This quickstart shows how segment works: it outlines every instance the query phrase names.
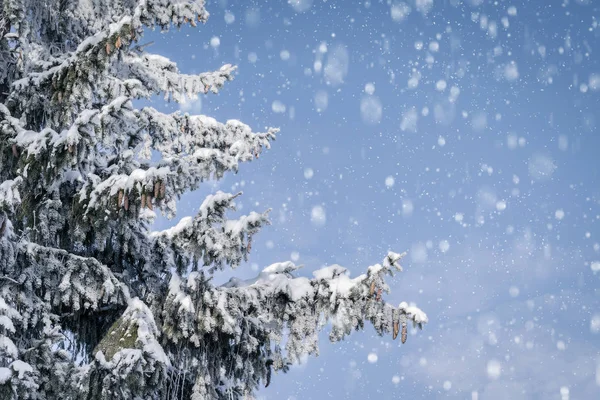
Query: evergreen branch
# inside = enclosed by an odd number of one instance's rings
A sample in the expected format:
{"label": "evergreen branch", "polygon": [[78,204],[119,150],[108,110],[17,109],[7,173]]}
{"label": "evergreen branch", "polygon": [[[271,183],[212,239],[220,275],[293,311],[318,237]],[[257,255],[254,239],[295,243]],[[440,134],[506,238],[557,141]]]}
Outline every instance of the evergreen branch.
{"label": "evergreen branch", "polygon": [[236,220],[229,220],[225,218],[225,211],[235,208],[233,202],[241,193],[233,195],[217,191],[215,195],[208,196],[202,204],[198,213],[194,218],[186,217],[173,227],[159,232],[152,232],[149,236],[153,240],[154,256],[162,264],[171,259],[181,259],[180,267],[185,268],[193,261],[202,261],[203,266],[210,266],[209,271],[220,269],[226,264],[234,268],[246,259],[251,249],[252,237],[263,226],[270,223],[268,219],[269,210],[262,214],[253,212]]}
{"label": "evergreen branch", "polygon": [[[42,72],[33,72],[13,83],[13,98],[34,87],[39,87],[52,83],[54,90],[53,98],[60,102],[72,93],[74,76],[80,76],[91,82],[108,70],[113,60],[121,59],[117,55],[126,53],[130,45],[139,39],[143,32],[143,26],[151,27],[158,25],[165,28],[172,24],[179,26],[185,23],[195,26],[195,20],[205,22],[208,17],[203,1],[175,3],[152,0],[140,0],[132,15],[123,16],[119,21],[110,24],[81,42],[76,49],[65,58],[39,64],[36,69]],[[179,75],[175,69],[169,68],[170,75],[165,76],[171,84],[178,80],[184,83],[180,89],[191,95],[191,90],[198,82],[205,85],[198,90],[206,91],[211,90],[216,93],[225,80],[230,80],[234,68],[227,64],[217,73],[200,74],[196,77]],[[143,55],[147,61],[157,61],[157,56]],[[152,73],[151,69],[142,67],[139,72]],[[155,84],[151,90],[160,90],[160,85]],[[140,59],[136,57],[125,57],[131,61]],[[162,91],[172,92],[175,86]],[[167,60],[161,57],[162,61]]]}
{"label": "evergreen branch", "polygon": [[[271,368],[285,370],[287,366],[304,356],[318,353],[318,334],[328,320],[332,325],[330,341],[338,341],[355,329],[362,329],[366,321],[371,322],[379,336],[390,332],[395,340],[402,325],[402,343],[406,340],[406,323],[411,322],[420,328],[427,322],[427,316],[418,308],[402,303],[395,308],[382,299],[380,290],[388,290],[383,277],[401,269],[398,262],[403,255],[389,252],[382,264],[369,266],[367,273],[351,279],[344,268],[335,265],[315,271],[312,279],[290,275],[299,268],[291,262],[276,263],[264,269],[256,278],[244,281],[234,278],[220,287],[211,286],[203,274],[194,272],[184,279],[175,273],[171,278],[168,295],[162,305],[163,331],[170,344],[189,346],[190,355],[208,359],[208,365],[221,366],[226,371],[225,375],[200,369],[197,374],[201,376],[208,374],[213,381],[201,381],[200,384],[217,387],[220,381],[229,381],[232,389],[243,391],[248,382],[264,381],[268,385]],[[215,341],[228,344],[229,351],[213,353],[202,348],[202,343]],[[289,332],[285,341],[285,355],[280,346],[285,332]],[[237,363],[238,356],[246,362]]]}
{"label": "evergreen branch", "polygon": [[[42,275],[36,277],[35,281],[31,282],[34,286],[51,294],[53,298],[52,305],[57,306],[61,305],[71,307],[77,312],[80,308],[97,310],[99,302],[121,304],[129,299],[129,290],[117,279],[109,268],[93,257],[84,257],[73,254],[65,250],[43,246],[29,242],[21,242],[18,247],[18,251],[24,263],[21,267],[23,271],[42,270]],[[39,268],[42,264],[44,268]]]}

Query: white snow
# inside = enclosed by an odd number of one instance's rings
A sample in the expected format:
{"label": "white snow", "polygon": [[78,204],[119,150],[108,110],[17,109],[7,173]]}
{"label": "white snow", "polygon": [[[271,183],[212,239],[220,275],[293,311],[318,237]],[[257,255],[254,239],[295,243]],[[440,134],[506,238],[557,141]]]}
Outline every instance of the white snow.
{"label": "white snow", "polygon": [[369,363],[373,364],[377,362],[378,360],[378,355],[376,353],[372,352],[368,354],[367,359]]}
{"label": "white snow", "polygon": [[15,360],[9,365],[9,369],[10,368],[18,374],[18,379],[23,379],[26,373],[32,373],[33,369],[30,364],[27,363],[20,360]]}
{"label": "white snow", "polygon": [[320,205],[317,205],[312,208],[311,213],[311,222],[316,226],[321,226],[325,225],[326,221],[326,213],[324,208]]}
{"label": "white snow", "polygon": [[377,96],[371,95],[367,95],[362,98],[360,105],[360,111],[363,122],[370,124],[376,124],[380,122],[382,117],[382,106],[381,102]]}
{"label": "white snow", "polygon": [[487,362],[487,375],[489,379],[495,380],[499,378],[501,374],[502,370],[502,366],[500,362],[494,359],[491,360]]}
{"label": "white snow", "polygon": [[421,73],[417,70],[413,70],[412,74],[407,83],[407,85],[409,89],[415,89],[418,87],[421,77]]}
{"label": "white snow", "polygon": [[441,240],[439,243],[439,248],[442,253],[447,253],[450,247],[450,244],[448,240]]}
{"label": "white snow", "polygon": [[344,81],[349,69],[349,54],[347,48],[342,45],[337,45],[334,49],[327,54],[327,61],[324,68],[324,76],[327,83],[333,86],[340,86]]}
{"label": "white snow", "polygon": [[589,89],[593,91],[600,91],[600,73],[594,73],[589,76],[588,85]]}
{"label": "white snow", "polygon": [[286,109],[286,106],[280,100],[276,100],[272,102],[272,106],[271,107],[273,112],[278,113],[285,113]]}
{"label": "white snow", "polygon": [[337,276],[344,275],[347,273],[347,269],[340,266],[336,264],[330,266],[324,267],[313,272],[314,277],[319,280],[328,280],[332,279]]}
{"label": "white snow", "polygon": [[0,327],[1,327],[8,332],[14,333],[15,332],[15,328],[13,323],[11,319],[6,315],[0,315]]}
{"label": "white snow", "polygon": [[402,116],[402,120],[399,128],[403,131],[416,132],[417,130],[417,125],[419,117],[417,110],[414,106],[409,109],[405,110]]}
{"label": "white snow", "polygon": [[10,369],[5,367],[0,367],[0,385],[3,385],[7,383],[12,377],[12,373]]}
{"label": "white snow", "polygon": [[328,106],[328,101],[329,99],[328,92],[324,90],[318,90],[315,94],[314,99],[314,103],[316,107],[317,112],[322,112],[326,110]]}
{"label": "white snow", "polygon": [[395,180],[393,176],[387,176],[385,180],[385,186],[388,188],[392,188],[394,186]]}
{"label": "white snow", "polygon": [[415,0],[415,6],[417,10],[418,11],[424,15],[427,15],[430,11],[432,9],[434,0]]}
{"label": "white snow", "polygon": [[399,2],[401,3],[395,3],[391,5],[390,12],[392,20],[396,22],[401,22],[405,20],[407,16],[411,13],[412,9],[409,5],[403,2]]}
{"label": "white snow", "polygon": [[288,0],[288,4],[298,13],[303,13],[307,11],[311,8],[312,4],[312,0]]}
{"label": "white snow", "polygon": [[219,47],[221,42],[220,43],[220,38],[216,36],[214,36],[210,39],[210,43],[211,47],[215,48],[215,49]]}
{"label": "white snow", "polygon": [[369,82],[370,83],[365,84],[364,91],[367,95],[373,95],[375,92],[375,86],[373,83]]}
{"label": "white snow", "polygon": [[600,314],[596,313],[598,314],[594,314],[590,320],[590,332],[593,334],[599,334],[600,332]]}
{"label": "white snow", "polygon": [[225,23],[229,25],[235,22],[235,15],[231,12],[230,11],[226,11],[224,17]]}
{"label": "white snow", "polygon": [[18,357],[18,350],[17,348],[11,339],[5,336],[0,336],[0,349],[3,353],[12,358],[15,359]]}
{"label": "white snow", "polygon": [[[131,326],[137,326],[137,340],[142,346],[144,353],[149,354],[155,360],[168,366],[172,365],[169,358],[165,353],[162,347],[156,339],[160,334],[152,313],[148,307],[140,300],[136,297],[129,300],[129,304],[122,317],[129,324],[134,324]],[[129,357],[133,354],[128,353],[133,349],[125,349],[118,352],[123,352],[124,357]]]}
{"label": "white snow", "polygon": [[541,153],[535,153],[529,160],[528,164],[528,168],[529,174],[532,179],[536,181],[544,181],[549,180],[552,176],[556,168],[556,166],[553,160],[549,155]]}
{"label": "white snow", "polygon": [[417,307],[413,305],[409,306],[406,302],[402,302],[398,307],[400,310],[405,312],[415,323],[419,324],[428,322],[428,318],[426,314],[422,310]]}
{"label": "white snow", "polygon": [[402,199],[401,213],[403,217],[409,217],[413,214],[414,210],[414,206],[412,201],[409,199]]}
{"label": "white snow", "polygon": [[504,66],[504,77],[507,81],[511,82],[516,81],[519,77],[519,73],[517,65],[514,61],[512,61]]}
{"label": "white snow", "polygon": [[13,180],[6,180],[0,184],[0,205],[4,205],[10,209],[19,204],[20,204],[21,200],[19,192],[17,189],[21,183],[23,178],[19,177]]}

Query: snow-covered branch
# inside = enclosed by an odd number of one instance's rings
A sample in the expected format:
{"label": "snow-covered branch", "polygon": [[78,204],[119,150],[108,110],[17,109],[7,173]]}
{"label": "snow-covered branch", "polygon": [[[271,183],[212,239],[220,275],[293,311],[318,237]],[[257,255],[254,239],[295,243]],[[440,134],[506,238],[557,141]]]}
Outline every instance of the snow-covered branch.
{"label": "snow-covered branch", "polygon": [[[172,276],[167,297],[163,306],[163,331],[168,339],[178,345],[191,346],[191,354],[206,352],[204,342],[226,342],[235,350],[226,355],[209,353],[201,356],[210,358],[210,365],[227,365],[226,371],[211,376],[213,386],[224,380],[229,381],[241,391],[245,389],[244,382],[266,382],[269,368],[248,369],[248,362],[258,354],[268,354],[273,368],[280,369],[306,355],[318,353],[318,333],[328,322],[332,324],[330,341],[341,340],[353,330],[363,328],[365,322],[369,320],[379,335],[390,333],[395,339],[402,328],[402,343],[406,341],[407,323],[420,328],[428,321],[426,314],[416,307],[401,303],[398,307],[394,307],[384,301],[381,294],[387,287],[384,280],[385,276],[393,274],[394,269],[400,270],[399,260],[403,255],[390,252],[382,263],[369,267],[367,273],[354,278],[349,277],[345,268],[335,265],[315,271],[312,279],[291,276],[298,267],[291,262],[276,263],[264,269],[256,278],[248,280],[231,279],[228,283],[220,287],[212,287],[203,273],[193,271],[185,280],[176,274]],[[285,337],[285,352],[279,347]]]}
{"label": "snow-covered branch", "polygon": [[122,305],[129,297],[129,291],[106,265],[101,264],[96,258],[78,256],[61,249],[50,248],[31,243],[25,242],[18,246],[19,267],[15,267],[19,273],[17,280],[20,284],[25,285],[32,290],[38,290],[48,293],[50,306],[66,308],[76,312],[96,309],[102,304]]}
{"label": "snow-covered branch", "polygon": [[[237,171],[240,162],[249,161],[260,155],[263,147],[269,148],[277,130],[272,128],[265,133],[254,134],[248,126],[233,119],[222,125],[210,117],[182,115],[178,113],[166,115],[149,108],[143,108],[140,116],[151,141],[151,147],[163,154],[163,159],[155,166],[139,167],[121,174],[113,167],[107,178],[103,179],[97,174],[88,175],[88,180],[79,193],[80,202],[86,200],[88,212],[95,209],[108,210],[128,210],[130,205],[136,204],[135,209],[153,208],[155,203],[171,217],[176,211],[174,199],[186,191],[197,188],[199,183],[210,178],[220,179],[226,171]],[[133,152],[121,154],[123,161],[133,157]],[[130,169],[135,160],[129,160],[127,165]],[[104,171],[96,172],[105,176]]]}
{"label": "snow-covered branch", "polygon": [[[246,259],[251,249],[252,236],[263,226],[269,223],[268,216],[268,211],[262,214],[254,212],[234,220],[225,219],[225,211],[235,208],[233,201],[242,193],[234,194],[218,192],[214,195],[208,196],[202,204],[198,213],[195,217],[185,217],[175,226],[166,230],[149,234],[154,241],[153,251],[154,256],[160,259],[162,264],[181,269],[186,269],[190,262],[202,262],[203,266],[210,266],[209,271],[222,268],[225,264],[234,267]],[[176,265],[173,260],[180,260]]]}
{"label": "snow-covered branch", "polygon": [[131,53],[123,58],[123,64],[127,68],[128,76],[138,79],[149,92],[153,94],[164,94],[166,100],[170,96],[174,101],[181,102],[185,100],[185,96],[192,98],[201,93],[206,93],[210,91],[217,93],[224,83],[233,79],[233,73],[237,67],[227,64],[223,65],[219,70],[212,72],[207,72],[196,75],[186,75],[179,72],[175,63],[164,57],[158,55],[146,53],[140,56],[134,53]]}

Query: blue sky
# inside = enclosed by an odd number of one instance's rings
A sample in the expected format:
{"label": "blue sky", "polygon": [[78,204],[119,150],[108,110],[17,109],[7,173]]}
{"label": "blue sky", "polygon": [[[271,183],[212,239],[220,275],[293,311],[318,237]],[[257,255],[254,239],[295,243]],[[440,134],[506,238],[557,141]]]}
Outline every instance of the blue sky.
{"label": "blue sky", "polygon": [[[210,16],[207,25],[162,34],[150,31],[144,38],[155,42],[148,50],[172,58],[185,73],[200,73],[230,63],[238,66],[238,76],[217,95],[203,96],[182,106],[154,100],[153,105],[164,112],[180,109],[225,120],[240,119],[258,132],[271,125],[282,129],[275,143],[261,158],[181,199],[178,218],[195,213],[206,194],[216,190],[243,191],[239,212],[271,210],[272,224],[256,236],[251,260],[234,273],[247,278],[273,262],[291,259],[306,267],[302,274],[335,262],[358,274],[381,260],[388,250],[408,251],[404,272],[392,280],[387,302],[414,301],[431,319],[423,331],[410,334],[406,344],[376,336],[371,326],[342,343],[329,344],[324,333],[320,356],[275,377],[270,387],[257,393],[263,399],[395,399],[399,398],[522,399],[600,399],[600,2],[591,0],[506,1],[474,0],[330,1],[208,1]],[[176,223],[159,219],[157,229]],[[225,281],[231,271],[216,277]]]}

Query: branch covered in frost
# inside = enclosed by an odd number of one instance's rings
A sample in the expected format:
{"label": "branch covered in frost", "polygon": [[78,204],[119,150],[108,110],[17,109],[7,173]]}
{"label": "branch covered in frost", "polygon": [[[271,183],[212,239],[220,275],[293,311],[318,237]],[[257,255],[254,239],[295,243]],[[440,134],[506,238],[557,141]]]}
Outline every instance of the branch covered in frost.
{"label": "branch covered in frost", "polygon": [[173,99],[178,102],[185,101],[185,96],[192,98],[201,93],[208,93],[209,90],[216,94],[224,83],[233,79],[233,73],[237,67],[227,64],[223,65],[219,70],[212,72],[207,72],[196,75],[186,75],[179,72],[175,63],[164,57],[153,54],[144,54],[140,56],[133,53],[123,58],[124,67],[127,68],[128,76],[135,78],[152,94],[158,94],[163,93],[166,99],[171,95]]}
{"label": "branch covered in frost", "polygon": [[[406,339],[407,322],[420,329],[427,321],[427,315],[416,307],[402,303],[397,308],[384,302],[381,292],[389,290],[383,278],[400,269],[399,260],[403,255],[390,252],[382,263],[369,267],[367,273],[354,278],[349,277],[345,268],[335,265],[315,271],[313,279],[292,276],[292,272],[299,268],[291,262],[278,263],[265,268],[256,278],[244,281],[234,278],[221,287],[212,287],[202,273],[193,272],[185,280],[174,273],[169,286],[169,292],[163,306],[163,333],[176,346],[190,346],[190,355],[209,358],[208,365],[224,365],[225,373],[216,368],[207,382],[206,372],[201,369],[202,385],[217,386],[219,381],[228,381],[237,393],[256,389],[247,383],[267,382],[271,364],[274,369],[285,369],[289,363],[298,361],[303,355],[318,354],[318,333],[328,322],[332,324],[330,340],[338,341],[355,329],[363,328],[365,321],[370,321],[379,335],[390,333],[395,338],[402,326],[403,344]],[[212,354],[205,348],[205,343],[229,343],[230,351]],[[257,358],[271,361],[268,365],[252,362]],[[287,332],[285,352],[280,347]],[[195,390],[201,391],[197,381]]]}
{"label": "branch covered in frost", "polygon": [[212,177],[220,179],[226,171],[237,171],[240,162],[249,161],[258,156],[264,147],[270,147],[270,141],[275,138],[276,129],[271,129],[265,133],[256,134],[246,125],[232,119],[223,125],[208,117],[183,115],[179,114],[165,115],[150,109],[143,109],[142,113],[147,121],[146,129],[152,141],[152,147],[163,153],[163,159],[155,166],[132,168],[135,163],[132,152],[124,153],[121,157],[129,169],[119,173],[118,164],[107,170],[111,174],[95,171],[100,175],[109,175],[104,179],[97,175],[88,175],[88,180],[79,193],[80,202],[85,201],[87,210],[128,210],[130,205],[136,204],[135,209],[153,208],[155,204],[172,216],[176,212],[174,199],[188,190],[197,188],[199,183]]}
{"label": "branch covered in frost", "polygon": [[128,299],[129,295],[128,290],[112,272],[109,268],[94,258],[81,257],[60,249],[49,248],[32,243],[23,242],[18,247],[18,255],[19,265],[5,270],[7,272],[18,272],[17,282],[28,290],[37,290],[47,293],[49,304],[57,309],[69,310],[76,313],[80,311],[95,310],[102,304],[118,307]]}
{"label": "branch covered in frost", "polygon": [[274,140],[279,129],[270,128],[264,133],[254,133],[249,126],[237,120],[230,120],[223,124],[210,117],[199,115],[182,114],[178,112],[171,114],[163,114],[150,107],[146,107],[141,110],[141,117],[145,122],[145,127],[151,138],[153,147],[169,158],[182,154],[207,157],[207,149],[217,150],[222,153],[214,153],[216,157],[226,158],[221,163],[231,169],[237,170],[237,163],[241,161],[249,161],[256,157],[262,152],[262,147],[270,149],[270,141]]}
{"label": "branch covered in frost", "polygon": [[145,97],[150,93],[164,93],[167,97],[170,93],[176,101],[180,101],[183,95],[191,96],[200,93],[205,93],[210,90],[216,93],[226,80],[231,80],[234,67],[228,64],[215,72],[204,73],[196,76],[179,74],[175,64],[164,57],[148,54],[138,54],[134,49],[130,51],[130,46],[142,36],[143,26],[150,27],[157,25],[165,29],[172,24],[178,27],[187,22],[195,27],[196,21],[205,22],[208,17],[203,1],[166,2],[157,0],[141,0],[128,15],[120,15],[117,22],[108,23],[98,31],[78,44],[77,48],[66,57],[37,62],[31,73],[13,83],[13,91],[10,96],[14,99],[26,95],[43,86],[52,91],[51,99],[56,102],[82,105],[85,100],[79,93],[92,94],[92,90],[114,63],[122,63],[128,72],[145,84],[146,92]]}
{"label": "branch covered in frost", "polygon": [[[16,394],[24,394],[31,390],[35,390],[39,387],[35,382],[35,377],[33,369],[30,364],[25,362],[20,359],[21,355],[18,348],[11,338],[17,331],[16,326],[22,326],[22,318],[20,313],[13,307],[5,301],[3,297],[0,297],[0,394],[9,391]],[[7,396],[2,398],[9,398]]]}
{"label": "branch covered in frost", "polygon": [[[251,248],[252,236],[263,226],[269,223],[268,216],[268,211],[262,214],[254,212],[234,220],[228,220],[225,216],[226,211],[235,209],[234,201],[241,193],[234,195],[218,191],[215,195],[208,196],[202,204],[198,213],[194,218],[186,217],[173,227],[166,230],[151,233],[154,243],[153,257],[160,258],[162,264],[178,268],[180,270],[186,268],[192,260],[196,265],[200,260],[206,266],[210,266],[210,271],[222,268],[224,264],[234,267],[240,264],[242,260],[246,260]],[[176,265],[173,260],[180,260]]]}

